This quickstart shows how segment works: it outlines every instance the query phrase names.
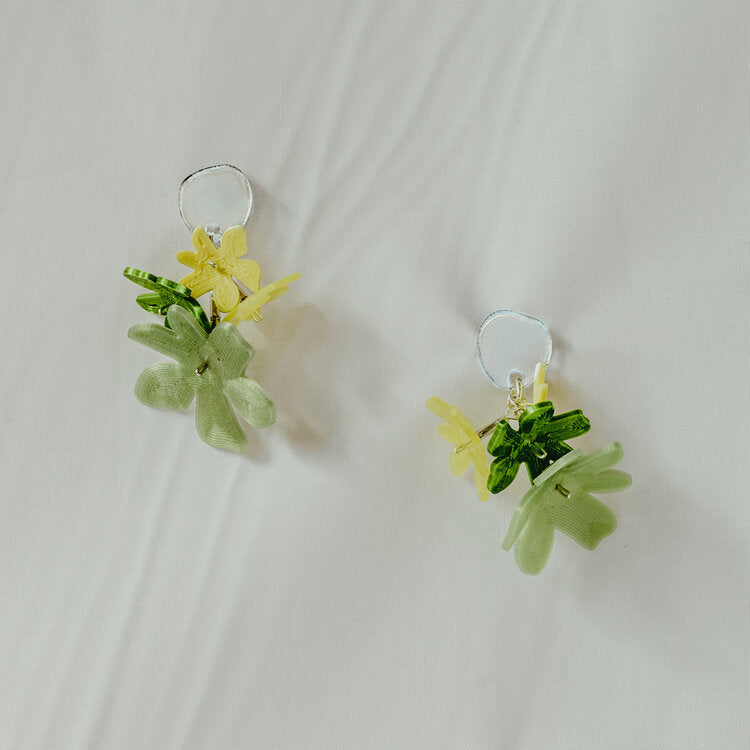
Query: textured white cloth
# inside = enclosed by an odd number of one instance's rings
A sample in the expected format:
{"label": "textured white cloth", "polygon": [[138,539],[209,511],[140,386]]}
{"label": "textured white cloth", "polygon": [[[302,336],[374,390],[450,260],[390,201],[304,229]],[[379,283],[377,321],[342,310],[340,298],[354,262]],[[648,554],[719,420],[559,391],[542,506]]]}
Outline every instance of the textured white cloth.
{"label": "textured white cloth", "polygon": [[[7,749],[525,749],[747,748],[750,502],[748,497],[749,65],[750,8],[746,2],[559,2],[303,0],[31,3],[9,0],[0,12],[2,299],[2,402],[0,406],[0,748]],[[256,192],[248,239],[268,282],[298,270],[303,276],[248,335],[259,350],[249,372],[276,399],[278,425],[252,436],[248,456],[211,450],[195,434],[192,416],[148,409],[131,392],[141,369],[164,358],[126,339],[127,327],[150,319],[133,301],[138,289],[120,276],[126,264],[177,279],[185,272],[173,255],[191,244],[175,206],[179,182],[194,169],[226,161],[245,170]],[[486,312],[505,306],[545,319],[555,340],[548,380],[558,410],[582,407],[593,426],[575,445],[589,450],[620,439],[634,486],[608,498],[620,527],[592,553],[558,535],[547,569],[538,578],[523,576],[500,544],[527,480],[480,505],[469,479],[449,476],[447,450],[423,401],[433,394],[460,405],[477,426],[494,419],[504,399],[479,371],[474,335]]]}

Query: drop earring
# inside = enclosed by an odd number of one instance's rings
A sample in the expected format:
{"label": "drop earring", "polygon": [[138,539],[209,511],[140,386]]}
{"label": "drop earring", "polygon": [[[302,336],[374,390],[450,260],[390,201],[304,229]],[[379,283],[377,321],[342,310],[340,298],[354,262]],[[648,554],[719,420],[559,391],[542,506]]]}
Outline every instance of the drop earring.
{"label": "drop earring", "polygon": [[[244,374],[255,350],[236,328],[244,320],[261,321],[261,307],[285,293],[300,274],[293,274],[261,288],[261,268],[259,262],[243,257],[248,250],[245,226],[252,209],[252,190],[246,175],[231,165],[217,165],[193,173],[184,180],[179,189],[179,210],[185,224],[192,233],[193,250],[178,252],[177,259],[191,271],[178,282],[130,267],[124,270],[125,277],[149,291],[136,297],[137,304],[146,311],[163,317],[163,324],[145,323],[132,326],[127,333],[130,338],[177,361],[152,365],[140,374],[135,387],[135,396],[146,405],[184,411],[196,399],[195,425],[200,438],[214,447],[240,452],[246,448],[247,438],[237,418],[237,414],[255,428],[266,428],[276,421],[276,408],[262,387]],[[210,293],[208,314],[197,299]]]}
{"label": "drop earring", "polygon": [[[511,310],[499,310],[489,314],[480,327],[477,339],[477,353],[481,367],[492,384],[507,392],[505,413],[486,427],[476,431],[460,410],[436,397],[430,398],[425,405],[444,421],[438,429],[440,436],[455,447],[448,458],[451,471],[457,477],[473,466],[477,496],[483,501],[509,487],[524,463],[532,485],[515,509],[502,547],[506,550],[513,548],[518,566],[525,574],[538,574],[544,568],[552,548],[555,529],[564,533],[586,549],[594,549],[602,539],[615,531],[617,520],[612,510],[591,495],[625,490],[631,483],[630,474],[611,468],[622,459],[623,453],[620,443],[614,442],[590,454],[569,446],[566,441],[582,435],[590,430],[590,422],[579,409],[556,415],[548,394],[546,371],[552,354],[552,342],[547,326],[541,321]],[[492,432],[485,452],[482,438]],[[526,390],[532,388],[531,400],[526,399]],[[490,464],[487,452],[494,458]]]}

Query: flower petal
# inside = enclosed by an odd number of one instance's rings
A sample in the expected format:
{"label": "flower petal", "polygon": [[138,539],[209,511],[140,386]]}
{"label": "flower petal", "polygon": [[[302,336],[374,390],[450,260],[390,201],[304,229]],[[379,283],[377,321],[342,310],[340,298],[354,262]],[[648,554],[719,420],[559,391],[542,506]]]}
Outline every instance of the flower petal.
{"label": "flower petal", "polygon": [[197,298],[214,289],[220,278],[218,271],[210,265],[206,264],[196,268],[196,270],[182,278],[179,283],[191,290],[192,296]]}
{"label": "flower petal", "polygon": [[496,494],[507,488],[513,481],[516,477],[519,467],[519,463],[513,456],[504,456],[494,460],[491,465],[487,486],[490,492]]}
{"label": "flower petal", "polygon": [[438,397],[433,396],[426,401],[425,406],[437,416],[447,422],[451,422],[456,411],[456,407],[449,404]]}
{"label": "flower petal", "polygon": [[557,442],[580,436],[588,432],[591,426],[590,422],[580,409],[577,409],[552,417],[549,421],[543,428],[542,433],[546,439]]}
{"label": "flower petal", "polygon": [[176,255],[176,259],[181,263],[191,268],[196,270],[200,268],[202,264],[198,254],[194,251],[186,250],[188,251],[179,251]]}
{"label": "flower petal", "polygon": [[257,382],[245,377],[238,377],[227,381],[224,386],[224,392],[241,416],[254,427],[262,429],[271,425],[276,421],[276,411],[275,406],[264,390]]}
{"label": "flower petal", "polygon": [[240,292],[237,286],[231,278],[224,274],[218,274],[213,292],[213,298],[219,311],[226,313],[232,311],[238,304],[240,300]]}
{"label": "flower petal", "polygon": [[233,272],[237,279],[247,286],[251,292],[258,292],[260,288],[261,270],[261,266],[257,261],[250,259],[242,259],[235,262],[235,266]]}
{"label": "flower petal", "polygon": [[511,521],[502,544],[502,549],[509,550],[516,542],[523,531],[531,515],[541,504],[543,500],[543,494],[538,487],[533,487],[526,492],[522,499],[514,510]]}
{"label": "flower petal", "polygon": [[594,549],[602,539],[612,533],[617,525],[617,520],[612,510],[586,492],[574,492],[567,502],[546,504],[545,509],[550,522],[556,528],[569,536],[586,549]]}
{"label": "flower petal", "polygon": [[449,467],[453,476],[457,477],[463,474],[468,469],[471,464],[471,457],[469,449],[465,449],[459,453],[456,453],[455,450],[451,451],[449,455]]}
{"label": "flower petal", "polygon": [[213,388],[205,387],[198,390],[195,422],[198,434],[205,442],[214,447],[242,453],[247,444],[247,438],[240,425],[226,397],[220,392]]}
{"label": "flower petal", "polygon": [[205,342],[208,336],[204,328],[200,325],[192,314],[178,305],[171,305],[167,312],[167,320],[171,329],[176,333],[179,338],[185,352],[191,356],[200,356],[200,349]]}
{"label": "flower petal", "polygon": [[200,263],[204,263],[209,259],[213,258],[218,255],[216,248],[203,227],[196,227],[192,234],[192,242],[194,247],[197,252],[197,257]]}
{"label": "flower petal", "polygon": [[589,454],[582,457],[570,465],[567,469],[578,476],[591,476],[610,468],[618,463],[622,458],[624,454],[621,445],[615,441]]}
{"label": "flower petal", "polygon": [[594,493],[610,493],[620,491],[626,489],[631,486],[632,482],[631,475],[623,471],[613,469],[605,470],[590,478],[583,479],[581,483],[587,491]]}
{"label": "flower petal", "polygon": [[438,433],[441,438],[447,442],[457,446],[463,442],[467,437],[459,427],[454,424],[444,423],[438,426]]}
{"label": "flower petal", "polygon": [[237,225],[228,228],[223,232],[220,242],[220,252],[226,262],[231,262],[245,255],[248,251],[246,230],[241,225]]}
{"label": "flower petal", "polygon": [[[479,500],[484,501],[488,500],[490,492],[487,488],[487,474],[482,472],[477,466],[475,461],[475,474],[474,472],[475,489]],[[484,463],[487,463],[486,458]],[[489,469],[488,464],[486,469]]]}
{"label": "flower petal", "polygon": [[193,388],[187,383],[183,372],[177,363],[159,363],[144,370],[138,378],[135,388],[135,395],[141,402],[149,406],[169,408],[175,410],[184,411],[192,402],[194,395]]}
{"label": "flower petal", "polygon": [[184,347],[177,334],[161,325],[150,323],[133,325],[128,331],[128,337],[135,341],[177,360],[183,360],[185,356]]}
{"label": "flower petal", "polygon": [[542,506],[538,506],[530,516],[528,522],[525,526],[515,545],[515,559],[520,570],[529,575],[537,575],[543,570],[549,557],[553,545],[554,537],[553,528]]}
{"label": "flower petal", "polygon": [[[490,439],[487,446],[487,451],[492,455],[499,458],[500,457],[508,456],[522,440],[517,431],[513,429],[507,421],[504,419],[499,422]],[[523,419],[523,414],[520,418]]]}
{"label": "flower petal", "polygon": [[208,344],[214,352],[223,379],[227,380],[233,378],[243,376],[248,364],[254,355],[255,351],[248,341],[244,339],[234,326],[229,323],[222,322],[217,325],[208,338]]}

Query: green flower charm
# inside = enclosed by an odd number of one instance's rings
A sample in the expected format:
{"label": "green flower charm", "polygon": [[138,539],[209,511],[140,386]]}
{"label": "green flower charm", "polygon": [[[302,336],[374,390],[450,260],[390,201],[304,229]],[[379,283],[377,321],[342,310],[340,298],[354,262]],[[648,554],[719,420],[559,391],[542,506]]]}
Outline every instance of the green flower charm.
{"label": "green flower charm", "polygon": [[146,405],[185,411],[196,396],[196,428],[200,437],[211,446],[241,452],[247,446],[247,439],[230,404],[248,423],[257,428],[265,428],[275,423],[276,407],[259,384],[243,375],[255,351],[231,323],[220,323],[208,334],[189,312],[176,304],[167,310],[168,328],[152,323],[135,325],[127,331],[130,338],[175,359],[175,363],[160,363],[146,369],[138,378],[135,389],[136,397]]}
{"label": "green flower charm", "polygon": [[509,551],[515,544],[515,559],[522,572],[533,575],[540,573],[546,564],[552,547],[555,529],[565,533],[586,549],[594,549],[602,539],[614,531],[617,523],[613,511],[592,496],[590,492],[605,493],[619,491],[631,486],[630,474],[609,468],[621,461],[623,453],[620,443],[615,442],[587,455],[576,449],[568,453],[539,475],[516,509],[502,547]]}
{"label": "green flower charm", "polygon": [[[178,283],[132,267],[126,267],[123,274],[126,278],[151,291],[146,294],[141,294],[135,299],[139,306],[150,313],[165,315],[169,307],[176,304],[189,312],[208,334],[212,329],[208,318],[201,305],[191,295],[190,289]],[[169,320],[165,317],[165,326],[170,327]]]}
{"label": "green flower charm", "polygon": [[488,443],[488,452],[496,457],[491,466],[487,487],[493,493],[498,493],[508,487],[516,477],[521,463],[526,463],[531,481],[549,466],[572,449],[563,441],[582,435],[590,429],[590,422],[579,409],[555,416],[552,402],[546,401],[528,407],[519,417],[518,430],[514,430],[505,419],[501,420]]}

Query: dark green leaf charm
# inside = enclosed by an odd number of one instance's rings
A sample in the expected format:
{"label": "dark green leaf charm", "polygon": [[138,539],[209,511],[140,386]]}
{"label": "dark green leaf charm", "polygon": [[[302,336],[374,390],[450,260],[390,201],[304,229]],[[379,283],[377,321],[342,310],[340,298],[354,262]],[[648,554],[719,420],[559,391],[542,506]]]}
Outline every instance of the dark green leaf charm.
{"label": "dark green leaf charm", "polygon": [[585,434],[590,428],[590,422],[579,409],[555,416],[552,402],[544,401],[529,407],[519,417],[518,430],[513,429],[506,419],[500,421],[488,444],[488,452],[496,458],[491,465],[487,487],[493,493],[498,493],[508,487],[516,477],[521,463],[526,464],[529,475],[532,480],[553,463],[572,449],[563,441]]}
{"label": "dark green leaf charm", "polygon": [[169,307],[175,304],[188,311],[207,333],[211,333],[212,327],[201,305],[191,295],[190,289],[176,282],[128,266],[123,273],[126,278],[143,287],[150,290],[150,293],[139,295],[136,299],[137,303],[146,311],[164,316],[165,327],[170,327],[166,314]]}

